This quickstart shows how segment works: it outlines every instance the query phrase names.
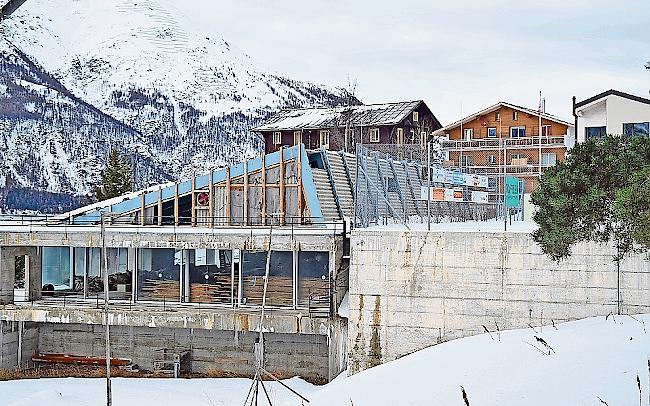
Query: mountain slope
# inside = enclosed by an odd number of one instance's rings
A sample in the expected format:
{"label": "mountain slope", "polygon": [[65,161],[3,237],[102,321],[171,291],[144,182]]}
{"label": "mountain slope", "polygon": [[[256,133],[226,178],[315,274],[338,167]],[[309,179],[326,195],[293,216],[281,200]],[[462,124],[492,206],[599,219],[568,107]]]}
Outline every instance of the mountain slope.
{"label": "mountain slope", "polygon": [[[155,176],[138,179],[139,186],[145,186],[158,178],[181,178],[244,158],[260,151],[262,143],[248,130],[282,107],[339,104],[339,97],[326,88],[285,78],[260,66],[244,53],[222,39],[206,36],[184,17],[171,0],[122,1],[62,0],[29,0],[2,24],[0,34],[52,77],[70,95],[79,99],[122,124],[119,131],[121,135],[104,135],[124,146],[126,150],[147,149],[142,153],[156,160]],[[73,175],[60,177],[56,174],[57,181],[44,187],[51,192],[62,190],[75,194],[88,193],[82,177],[75,180]],[[97,180],[97,170],[103,166],[107,151],[101,151],[96,166],[90,165],[91,177]],[[139,135],[139,140],[121,140],[131,131]],[[65,130],[63,137],[74,143],[80,141]],[[27,187],[27,182],[14,174],[17,183]],[[83,166],[76,156],[71,156],[72,161]],[[89,135],[82,135],[80,140],[85,141]],[[64,144],[63,151],[70,152]],[[66,186],[56,187],[57,182]]]}

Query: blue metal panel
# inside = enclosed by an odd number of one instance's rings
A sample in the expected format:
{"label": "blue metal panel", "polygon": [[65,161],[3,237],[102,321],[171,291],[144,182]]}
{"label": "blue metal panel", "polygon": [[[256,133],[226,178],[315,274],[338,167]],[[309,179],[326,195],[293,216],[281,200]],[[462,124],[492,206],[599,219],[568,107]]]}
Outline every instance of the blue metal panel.
{"label": "blue metal panel", "polygon": [[135,210],[139,209],[141,204],[141,200],[140,196],[137,196],[116,204],[110,206],[110,211],[114,213],[124,213]]}
{"label": "blue metal panel", "polygon": [[183,194],[190,193],[192,189],[192,182],[191,180],[187,180],[179,183],[178,184],[178,193],[179,195]]}
{"label": "blue metal panel", "polygon": [[302,166],[301,170],[302,182],[306,200],[310,211],[310,214],[314,223],[323,223],[324,221],[319,198],[318,199],[317,190],[313,178],[311,168],[309,165],[309,160],[303,144],[300,144],[300,149]]}
{"label": "blue metal panel", "polygon": [[248,161],[247,162],[247,168],[248,172],[250,172],[257,171],[261,169],[261,161],[259,157],[257,157]]}
{"label": "blue metal panel", "polygon": [[173,186],[169,186],[162,189],[162,199],[165,200],[173,198],[175,194],[175,186],[171,185]]}
{"label": "blue metal panel", "polygon": [[158,199],[158,191],[153,191],[145,194],[145,205],[148,206],[152,205],[157,203]]}
{"label": "blue metal panel", "polygon": [[195,187],[198,189],[205,188],[208,186],[209,180],[209,175],[206,174],[206,175],[197,176],[195,180]]}
{"label": "blue metal panel", "polygon": [[214,184],[222,182],[226,180],[226,171],[225,169],[221,169],[221,170],[214,172],[212,178],[212,183]]}

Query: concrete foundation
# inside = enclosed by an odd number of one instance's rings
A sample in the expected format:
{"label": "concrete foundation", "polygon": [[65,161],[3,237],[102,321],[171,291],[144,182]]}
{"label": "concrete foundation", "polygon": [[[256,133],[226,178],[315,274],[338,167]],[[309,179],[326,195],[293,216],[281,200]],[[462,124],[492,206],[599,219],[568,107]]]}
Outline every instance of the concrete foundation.
{"label": "concrete foundation", "polygon": [[356,229],[352,235],[352,261],[350,271],[349,365],[352,373],[392,360],[434,344],[484,332],[484,326],[491,331],[538,326],[587,317],[617,313],[620,298],[621,312],[627,314],[650,312],[650,265],[645,256],[637,255],[621,262],[619,273],[613,260],[614,248],[593,244],[581,244],[574,248],[572,257],[559,263],[549,260],[528,234],[503,233],[439,232]]}

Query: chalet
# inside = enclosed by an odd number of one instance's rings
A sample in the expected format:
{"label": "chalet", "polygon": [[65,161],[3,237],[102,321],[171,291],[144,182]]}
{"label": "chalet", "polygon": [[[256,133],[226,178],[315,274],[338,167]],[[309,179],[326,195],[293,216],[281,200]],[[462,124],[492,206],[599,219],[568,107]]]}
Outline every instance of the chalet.
{"label": "chalet", "polygon": [[576,103],[576,97],[573,98],[573,112],[575,121],[577,142],[583,142],[588,139],[602,137],[606,134],[630,136],[641,135],[646,136],[650,135],[650,99],[614,90],[609,90],[584,100]]}
{"label": "chalet", "polygon": [[442,146],[446,161],[445,166],[458,167],[467,171],[499,178],[504,174],[516,176],[525,181],[526,194],[530,192],[536,187],[538,177],[543,170],[564,159],[568,148],[574,145],[574,127],[572,123],[551,115],[542,110],[531,109],[504,102],[500,102],[435,131],[433,135],[444,138]]}
{"label": "chalet", "polygon": [[357,143],[370,144],[425,144],[433,132],[442,126],[423,100],[415,101],[330,108],[313,108],[284,110],[272,117],[266,123],[252,130],[263,134],[267,153],[278,150],[280,146],[290,146],[302,143],[309,149],[323,148],[334,150],[353,151]]}

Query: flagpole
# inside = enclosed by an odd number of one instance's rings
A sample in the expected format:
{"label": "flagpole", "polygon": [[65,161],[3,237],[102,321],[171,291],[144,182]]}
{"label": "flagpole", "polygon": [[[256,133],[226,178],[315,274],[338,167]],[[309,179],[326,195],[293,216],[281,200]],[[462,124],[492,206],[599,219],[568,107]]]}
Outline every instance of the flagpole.
{"label": "flagpole", "polygon": [[540,89],[539,96],[539,110],[538,108],[539,116],[539,159],[538,163],[539,169],[539,174],[538,172],[539,179],[541,179],[542,171],[542,92]]}

